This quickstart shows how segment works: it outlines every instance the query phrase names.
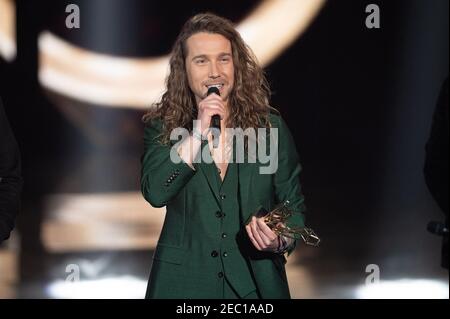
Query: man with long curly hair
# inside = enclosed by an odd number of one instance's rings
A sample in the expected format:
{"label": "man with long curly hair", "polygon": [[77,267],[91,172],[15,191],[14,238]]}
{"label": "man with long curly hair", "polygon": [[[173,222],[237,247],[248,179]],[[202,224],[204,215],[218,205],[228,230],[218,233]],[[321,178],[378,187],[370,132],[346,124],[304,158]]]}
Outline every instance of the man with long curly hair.
{"label": "man with long curly hair", "polygon": [[15,223],[15,219],[19,209],[20,201],[20,195],[22,184],[20,165],[20,157],[18,147],[13,135],[5,114],[1,99],[0,97],[0,243],[4,240],[8,239]]}
{"label": "man with long curly hair", "polygon": [[[244,42],[229,20],[209,13],[196,15],[187,21],[173,46],[166,91],[159,102],[154,105],[143,118],[146,124],[144,141],[145,151],[142,160],[141,188],[144,197],[154,207],[166,207],[165,222],[154,255],[146,298],[290,298],[285,268],[285,253],[290,253],[295,248],[295,240],[276,234],[265,222],[264,218],[251,215],[262,207],[269,210],[282,203],[289,203],[289,208],[295,213],[288,219],[291,226],[304,227],[304,208],[299,178],[301,168],[292,136],[278,112],[269,105],[270,90],[262,69],[250,49]],[[269,131],[270,150],[276,161],[276,169],[264,174],[261,169],[263,153],[255,157],[244,153],[244,160],[233,161],[237,153],[235,138],[229,129],[257,130],[256,138],[249,134],[245,142],[245,151],[255,154],[252,142],[258,141],[258,149],[266,146],[265,132]],[[220,116],[220,136],[214,135],[210,129],[211,119],[216,114]],[[207,94],[211,87],[217,88],[216,94]],[[218,137],[218,148],[211,142]],[[175,134],[178,129],[187,134]]]}

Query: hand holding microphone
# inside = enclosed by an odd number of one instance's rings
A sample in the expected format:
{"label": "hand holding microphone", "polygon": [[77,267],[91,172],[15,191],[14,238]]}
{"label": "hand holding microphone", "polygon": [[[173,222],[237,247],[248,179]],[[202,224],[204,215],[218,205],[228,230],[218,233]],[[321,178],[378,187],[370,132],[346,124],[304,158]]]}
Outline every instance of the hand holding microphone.
{"label": "hand holding microphone", "polygon": [[[220,116],[217,114],[216,114],[212,116],[211,123],[211,127],[213,128],[217,128],[219,131],[220,134]],[[218,88],[216,87],[211,87],[208,89],[207,96],[208,96],[214,93],[220,96],[220,92]]]}
{"label": "hand holding microphone", "polygon": [[219,140],[219,136],[221,132],[220,123],[220,119],[225,117],[225,106],[220,96],[220,93],[217,87],[213,86],[208,88],[207,97],[199,103],[198,108],[198,118],[196,119],[200,121],[201,127],[197,128],[201,131],[202,135],[207,134],[207,129],[211,128],[213,135],[213,146],[216,148],[218,145]]}

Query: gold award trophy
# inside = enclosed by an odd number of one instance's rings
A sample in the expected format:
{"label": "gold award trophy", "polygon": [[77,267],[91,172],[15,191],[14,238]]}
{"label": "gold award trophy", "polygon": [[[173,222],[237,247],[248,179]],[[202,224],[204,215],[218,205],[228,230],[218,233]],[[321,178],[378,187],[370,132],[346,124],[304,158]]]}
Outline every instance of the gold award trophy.
{"label": "gold award trophy", "polygon": [[320,244],[320,239],[311,228],[293,226],[293,227],[288,226],[288,219],[296,212],[294,212],[288,208],[289,201],[285,201],[285,202],[275,207],[272,211],[268,212],[265,208],[261,207],[256,213],[252,215],[258,218],[263,217],[266,224],[271,228],[273,232],[279,235],[297,240],[302,239],[305,244],[316,247]]}

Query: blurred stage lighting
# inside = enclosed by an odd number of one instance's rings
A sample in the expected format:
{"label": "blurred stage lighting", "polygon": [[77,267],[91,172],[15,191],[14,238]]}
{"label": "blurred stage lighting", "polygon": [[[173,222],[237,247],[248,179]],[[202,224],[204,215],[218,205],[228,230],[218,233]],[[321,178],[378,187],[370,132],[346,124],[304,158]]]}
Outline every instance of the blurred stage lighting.
{"label": "blurred stage lighting", "polygon": [[146,108],[154,98],[162,94],[164,87],[164,79],[168,69],[169,57],[161,57],[148,59],[126,58],[115,57],[97,53],[80,48],[46,31],[39,36],[39,78],[41,85],[50,90],[81,101],[112,107],[130,106]]}
{"label": "blurred stage lighting", "polygon": [[449,299],[449,283],[444,281],[421,279],[399,279],[401,280],[381,281],[378,283],[362,286],[357,289],[355,297],[361,299]]}
{"label": "blurred stage lighting", "polygon": [[165,208],[153,208],[145,201],[140,192],[125,192],[121,193],[93,194],[63,194],[51,195],[46,198],[45,217],[41,226],[42,242],[47,251],[52,252],[89,251],[139,249],[151,249],[155,247],[162,227],[165,215]]}
{"label": "blurred stage lighting", "polygon": [[13,0],[0,0],[0,56],[4,58],[6,61],[10,62],[15,59],[17,47],[16,42],[16,33],[15,29],[16,19],[16,13],[15,4]]}
{"label": "blurred stage lighting", "polygon": [[108,278],[84,281],[82,280],[73,282],[60,280],[52,283],[46,288],[47,295],[51,298],[62,299],[144,299],[147,285],[147,280],[141,279],[131,276],[121,276],[123,277]]}
{"label": "blurred stage lighting", "polygon": [[[39,36],[39,79],[42,86],[51,91],[85,102],[111,107],[127,107],[137,109],[146,109],[152,103],[159,100],[164,90],[164,84],[168,69],[169,56],[141,59],[110,56],[93,52],[76,46],[46,31]],[[318,13],[326,0],[265,0],[237,26],[243,38],[254,51],[260,62],[264,66],[270,63],[288,47],[306,30]]]}

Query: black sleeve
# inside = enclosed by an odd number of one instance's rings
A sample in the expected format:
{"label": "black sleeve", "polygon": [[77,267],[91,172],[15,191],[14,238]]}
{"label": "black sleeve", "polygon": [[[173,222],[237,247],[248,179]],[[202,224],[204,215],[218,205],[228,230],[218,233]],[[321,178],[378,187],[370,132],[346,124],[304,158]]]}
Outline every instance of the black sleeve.
{"label": "black sleeve", "polygon": [[8,238],[14,226],[15,218],[19,210],[20,204],[20,196],[22,185],[19,150],[6,117],[3,107],[2,102],[0,97],[0,242]]}
{"label": "black sleeve", "polygon": [[426,145],[426,155],[424,171],[426,183],[430,191],[437,203],[446,215],[448,216],[449,208],[449,201],[448,197],[449,187],[449,120],[448,87],[448,78],[443,85],[440,93],[438,102],[434,113],[431,132],[429,139]]}

